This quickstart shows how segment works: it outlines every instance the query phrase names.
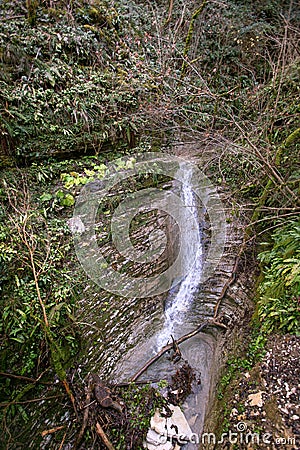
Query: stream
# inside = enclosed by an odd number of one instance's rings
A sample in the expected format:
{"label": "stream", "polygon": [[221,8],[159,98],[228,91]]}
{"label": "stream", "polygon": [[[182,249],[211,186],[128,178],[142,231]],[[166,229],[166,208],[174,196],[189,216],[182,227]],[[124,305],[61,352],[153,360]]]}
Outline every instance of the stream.
{"label": "stream", "polygon": [[[181,229],[185,231],[181,239],[182,251],[181,255],[182,273],[186,275],[176,287],[170,290],[164,304],[164,310],[157,321],[156,313],[151,321],[151,330],[143,331],[139,329],[135,331],[139,336],[134,347],[119,360],[112,372],[112,378],[120,381],[128,379],[140,367],[166,344],[171,342],[171,335],[176,339],[196,328],[204,317],[212,317],[213,313],[212,304],[203,305],[199,293],[204,250],[203,245],[203,235],[201,222],[203,214],[201,205],[197,204],[192,188],[191,181],[193,175],[192,166],[187,165],[183,162],[180,166],[178,176],[182,181],[179,194],[184,205],[177,218],[181,221]],[[199,334],[180,345],[183,359],[187,361],[195,371],[196,379],[201,380],[201,384],[193,386],[193,394],[189,396],[182,408],[191,428],[194,433],[200,434],[203,427],[205,412],[209,397],[211,372],[214,359],[216,340],[213,334],[199,333]],[[166,354],[153,364],[141,378],[145,380],[158,379],[170,379],[171,371],[175,374],[176,368],[168,359]],[[192,214],[196,228],[187,226],[187,222]],[[184,445],[184,449],[195,449],[195,444]],[[191,255],[195,255],[193,264],[189,271]]]}
{"label": "stream", "polygon": [[[175,259],[171,252],[180,253],[180,270],[170,282],[170,289],[161,295],[125,298],[103,289],[88,279],[79,300],[76,321],[80,326],[84,337],[83,344],[76,366],[76,376],[84,381],[88,373],[98,373],[102,379],[114,382],[123,382],[128,380],[155,354],[171,340],[171,335],[176,339],[194,330],[204,321],[213,317],[216,301],[226,281],[230,276],[235,259],[235,246],[239,244],[238,234],[228,223],[225,228],[230,228],[229,239],[225,238],[222,226],[215,220],[217,232],[214,238],[208,216],[208,209],[215,209],[215,198],[219,196],[211,184],[204,188],[205,201],[201,202],[195,192],[195,174],[192,165],[184,160],[177,167],[177,181],[165,183],[160,189],[167,202],[170,191],[177,193],[181,207],[176,216],[179,228],[171,220],[171,247],[149,269],[160,271],[167,268],[169,262]],[[193,433],[201,435],[207,410],[215,393],[215,383],[221,363],[219,348],[223,333],[213,328],[209,328],[180,345],[182,356],[194,370],[196,377],[202,383],[194,383],[192,393],[182,405],[182,409]],[[69,414],[64,406],[57,408],[49,402],[44,402],[39,405],[39,415],[33,418],[29,433],[40,434],[41,430],[59,423],[68,423]],[[171,362],[166,354],[147,369],[140,379],[145,380],[170,379],[179,366]],[[211,258],[217,268],[210,276],[203,279],[204,266],[209,257],[209,250],[212,240],[222,241],[225,251],[221,261]],[[165,215],[158,214],[148,216],[147,233],[143,227],[137,231],[138,246],[149,245],[148,238],[161,224],[165,223]],[[230,316],[244,300],[232,298],[224,303],[223,310]],[[52,434],[44,438],[39,448],[46,449],[56,448]],[[183,447],[188,450],[195,450],[199,446],[191,443]],[[36,442],[33,438],[27,448],[37,449]],[[82,269],[78,261],[78,271]],[[245,295],[237,293],[237,297]],[[178,233],[182,234],[178,240]]]}
{"label": "stream", "polygon": [[[162,348],[170,338],[171,335],[178,337],[176,330],[180,330],[183,323],[188,319],[187,315],[199,288],[202,266],[202,250],[201,233],[199,221],[199,213],[190,182],[192,175],[192,167],[185,168],[183,163],[179,170],[183,172],[183,182],[181,195],[185,208],[182,208],[181,219],[183,227],[191,214],[198,225],[197,230],[186,227],[182,240],[183,251],[182,258],[183,273],[188,273],[179,286],[178,292],[175,295],[170,293],[166,302],[165,313],[165,320],[162,328],[157,337],[157,349]],[[188,265],[190,256],[193,252],[192,247],[197,245],[194,263],[190,270],[186,269]],[[200,238],[194,240],[195,233]],[[189,214],[186,213],[189,209]]]}

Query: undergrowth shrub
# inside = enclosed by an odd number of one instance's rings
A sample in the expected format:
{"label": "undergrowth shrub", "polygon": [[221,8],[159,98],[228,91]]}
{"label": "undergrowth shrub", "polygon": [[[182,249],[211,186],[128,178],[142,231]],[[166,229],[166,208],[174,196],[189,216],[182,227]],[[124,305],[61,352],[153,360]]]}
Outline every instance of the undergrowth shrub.
{"label": "undergrowth shrub", "polygon": [[269,332],[279,331],[300,334],[300,228],[300,221],[291,220],[289,223],[279,228],[272,236],[272,248],[259,254],[259,259],[264,266],[264,279],[259,288],[258,311],[258,315],[261,322],[263,330]]}

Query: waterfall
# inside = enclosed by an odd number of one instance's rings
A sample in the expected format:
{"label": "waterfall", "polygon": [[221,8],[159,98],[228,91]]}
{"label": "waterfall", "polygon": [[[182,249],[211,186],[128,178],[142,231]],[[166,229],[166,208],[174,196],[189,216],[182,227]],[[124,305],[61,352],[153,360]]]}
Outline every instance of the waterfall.
{"label": "waterfall", "polygon": [[183,227],[191,214],[196,220],[194,221],[199,224],[198,215],[198,211],[191,184],[193,174],[191,166],[187,165],[183,162],[180,166],[178,174],[182,181],[181,196],[183,202],[185,206],[181,210],[179,216],[181,223],[181,229],[185,230],[181,236],[182,254],[182,273],[188,272],[182,281],[176,294],[174,295],[169,294],[169,297],[166,302],[165,317],[165,321],[162,329],[158,334],[156,342],[159,349],[167,343],[171,335],[175,336],[177,330],[180,335],[180,326],[183,322],[192,304],[195,295],[198,289],[201,277],[202,263],[202,246],[200,245],[196,251],[196,256],[193,265],[189,271],[186,271],[189,261],[190,255],[195,253],[193,246],[195,245],[194,238],[195,233],[200,233],[199,225],[197,230],[191,230]]}

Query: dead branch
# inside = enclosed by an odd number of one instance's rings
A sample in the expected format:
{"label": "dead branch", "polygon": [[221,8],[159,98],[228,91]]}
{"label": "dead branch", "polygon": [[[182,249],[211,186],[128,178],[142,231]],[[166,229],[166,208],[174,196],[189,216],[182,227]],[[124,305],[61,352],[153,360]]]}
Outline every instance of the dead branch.
{"label": "dead branch", "polygon": [[58,395],[56,395],[34,399],[22,401],[13,401],[4,403],[0,403],[0,407],[7,407],[11,405],[18,404],[24,404],[38,402],[49,400],[56,398],[60,398],[65,396],[61,394]]}
{"label": "dead branch", "polygon": [[168,13],[168,17],[166,22],[165,25],[169,23],[171,20],[173,9],[173,0],[170,0]]}
{"label": "dead branch", "polygon": [[41,433],[42,437],[43,437],[49,434],[52,434],[64,428],[66,426],[64,425],[62,426],[58,426],[51,429],[45,430]]}
{"label": "dead branch", "polygon": [[89,412],[89,406],[93,403],[89,400],[91,399],[92,387],[92,381],[90,377],[87,389],[86,399],[85,404],[86,404],[84,412],[82,425],[79,433],[77,437],[74,445],[73,450],[77,450],[76,449],[80,443],[87,425]]}
{"label": "dead branch", "polygon": [[13,15],[15,16],[4,17],[6,18],[1,18],[1,21],[8,21],[18,18],[25,18],[25,16],[23,15]]}
{"label": "dead branch", "polygon": [[108,450],[115,450],[114,446],[111,443],[106,435],[104,431],[98,421],[96,424],[96,431],[98,435],[102,440],[102,441],[106,446]]}
{"label": "dead branch", "polygon": [[[199,326],[193,331],[187,334],[182,336],[177,340],[175,341],[177,346],[187,340],[198,334],[206,328],[210,326],[216,326],[227,330],[227,326],[214,320],[208,320]],[[135,374],[130,378],[130,382],[135,382],[146,370],[164,354],[168,351],[174,348],[174,344],[173,342],[164,346],[156,355],[146,362],[146,364]]]}
{"label": "dead branch", "polygon": [[0,376],[6,377],[9,378],[17,379],[30,382],[33,383],[39,383],[47,385],[51,385],[54,383],[50,382],[44,382],[40,380],[40,376],[36,379],[29,377],[12,374],[4,372],[0,372]]}
{"label": "dead branch", "polygon": [[64,442],[66,438],[67,434],[67,433],[66,431],[61,442],[60,446],[58,450],[62,450]]}

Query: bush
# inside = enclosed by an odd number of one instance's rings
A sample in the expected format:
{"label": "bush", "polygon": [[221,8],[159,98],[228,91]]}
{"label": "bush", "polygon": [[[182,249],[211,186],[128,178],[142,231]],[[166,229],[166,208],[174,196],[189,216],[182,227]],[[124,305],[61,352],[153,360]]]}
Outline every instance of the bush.
{"label": "bush", "polygon": [[265,266],[264,279],[259,288],[260,296],[258,302],[258,315],[264,331],[271,332],[278,330],[285,332],[300,334],[299,328],[300,320],[300,221],[290,221],[287,225],[281,226],[272,237],[273,244],[270,250],[260,253],[258,257]]}

